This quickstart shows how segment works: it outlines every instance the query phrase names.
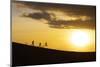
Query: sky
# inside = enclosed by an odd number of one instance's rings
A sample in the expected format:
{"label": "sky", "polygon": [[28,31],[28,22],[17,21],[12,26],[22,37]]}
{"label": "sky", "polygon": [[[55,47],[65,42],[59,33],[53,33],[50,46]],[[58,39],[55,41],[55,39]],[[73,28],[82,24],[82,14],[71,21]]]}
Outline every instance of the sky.
{"label": "sky", "polygon": [[[28,45],[32,45],[31,43],[33,39],[35,42],[35,46],[39,46],[38,45],[41,41],[43,48],[47,48],[59,50],[69,51],[86,52],[94,52],[95,50],[95,31],[96,17],[95,13],[96,11],[96,7],[94,6],[79,5],[63,4],[56,4],[33,2],[15,1],[13,2],[12,3],[12,41],[15,42],[24,43]],[[71,34],[73,34],[74,31],[78,31],[78,30],[86,32],[89,36],[90,41],[86,46],[82,47],[78,47],[74,45],[70,42]],[[44,45],[45,42],[47,42],[48,46],[46,47]]]}

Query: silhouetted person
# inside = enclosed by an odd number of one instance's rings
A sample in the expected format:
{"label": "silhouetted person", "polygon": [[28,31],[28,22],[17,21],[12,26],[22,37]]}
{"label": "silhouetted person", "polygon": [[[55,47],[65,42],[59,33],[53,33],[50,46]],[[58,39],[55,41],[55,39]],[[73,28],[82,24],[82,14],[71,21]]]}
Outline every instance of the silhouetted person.
{"label": "silhouetted person", "polygon": [[45,42],[45,46],[47,46],[47,42]]}
{"label": "silhouetted person", "polygon": [[33,39],[32,44],[34,47],[34,41]]}
{"label": "silhouetted person", "polygon": [[41,41],[39,44],[39,47],[41,47]]}

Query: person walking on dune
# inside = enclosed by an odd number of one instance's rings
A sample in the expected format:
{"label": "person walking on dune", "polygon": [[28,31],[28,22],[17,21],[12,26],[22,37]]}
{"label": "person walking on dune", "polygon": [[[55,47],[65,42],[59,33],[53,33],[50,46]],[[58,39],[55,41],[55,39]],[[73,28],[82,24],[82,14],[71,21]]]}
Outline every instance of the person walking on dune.
{"label": "person walking on dune", "polygon": [[34,41],[33,39],[32,44],[34,47]]}

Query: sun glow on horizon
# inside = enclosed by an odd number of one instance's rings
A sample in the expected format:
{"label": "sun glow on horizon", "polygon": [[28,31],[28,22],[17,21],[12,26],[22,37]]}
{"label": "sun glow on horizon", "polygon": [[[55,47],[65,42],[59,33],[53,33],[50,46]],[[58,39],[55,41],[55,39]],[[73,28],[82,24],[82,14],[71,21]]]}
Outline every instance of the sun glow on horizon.
{"label": "sun glow on horizon", "polygon": [[72,37],[70,37],[70,41],[74,46],[79,47],[86,47],[90,42],[90,40],[89,33],[84,31],[76,30],[75,32],[74,30],[70,36]]}

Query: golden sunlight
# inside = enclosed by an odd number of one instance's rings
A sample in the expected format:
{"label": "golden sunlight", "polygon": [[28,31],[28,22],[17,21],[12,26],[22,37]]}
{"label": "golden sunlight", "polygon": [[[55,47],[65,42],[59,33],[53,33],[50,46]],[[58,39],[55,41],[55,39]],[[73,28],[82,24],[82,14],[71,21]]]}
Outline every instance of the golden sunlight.
{"label": "golden sunlight", "polygon": [[90,40],[89,33],[85,31],[75,30],[77,31],[73,31],[71,35],[70,41],[74,46],[79,47],[83,47],[87,46],[90,42]]}

